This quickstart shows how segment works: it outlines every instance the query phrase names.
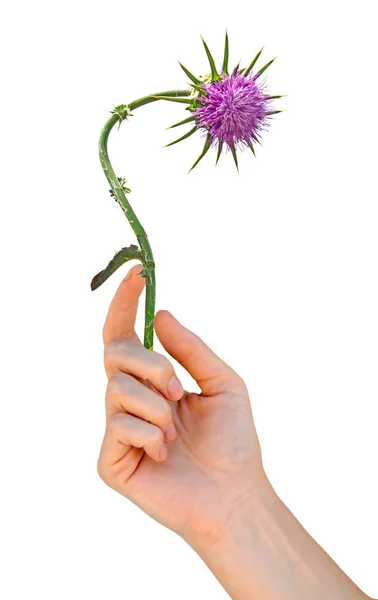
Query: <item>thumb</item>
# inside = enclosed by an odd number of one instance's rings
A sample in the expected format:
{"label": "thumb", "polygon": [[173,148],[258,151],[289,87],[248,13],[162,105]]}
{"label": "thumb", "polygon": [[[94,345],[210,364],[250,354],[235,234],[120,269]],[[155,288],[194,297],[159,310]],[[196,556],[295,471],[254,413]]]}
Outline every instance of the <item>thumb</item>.
{"label": "thumb", "polygon": [[179,323],[168,310],[160,310],[155,317],[155,331],[164,349],[185,368],[198,384],[204,396],[210,396],[229,391],[240,394],[245,393],[245,384],[235,371],[215,354],[205,343],[202,339]]}

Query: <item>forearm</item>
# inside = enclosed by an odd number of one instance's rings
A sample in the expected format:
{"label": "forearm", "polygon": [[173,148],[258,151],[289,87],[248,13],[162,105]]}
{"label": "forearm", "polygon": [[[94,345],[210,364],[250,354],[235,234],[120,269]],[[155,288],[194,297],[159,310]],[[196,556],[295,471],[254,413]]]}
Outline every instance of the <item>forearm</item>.
{"label": "forearm", "polygon": [[268,482],[253,498],[244,499],[234,509],[227,524],[223,527],[218,539],[200,543],[195,548],[229,594],[233,600],[320,600],[356,600],[368,598],[346,575],[304,529],[278,497]]}

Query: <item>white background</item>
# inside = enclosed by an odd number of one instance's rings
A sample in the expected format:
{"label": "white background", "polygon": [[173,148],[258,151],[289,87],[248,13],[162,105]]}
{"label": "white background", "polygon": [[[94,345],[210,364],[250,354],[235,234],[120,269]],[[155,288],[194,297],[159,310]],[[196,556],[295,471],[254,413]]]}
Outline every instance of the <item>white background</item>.
{"label": "white background", "polygon": [[[230,155],[223,155],[216,169],[214,149],[190,175],[186,174],[204,144],[199,134],[174,147],[162,149],[177,134],[163,129],[186,116],[181,106],[162,102],[142,108],[111,137],[110,152],[118,174],[127,176],[132,192],[131,201],[151,240],[157,264],[157,309],[166,308],[201,337],[245,378],[249,388],[266,468],[274,487],[303,525],[367,594],[378,597],[377,373],[378,357],[378,265],[376,24],[373,1],[339,1],[199,2],[37,1],[8,3],[1,12],[2,93],[1,98],[1,337],[3,348],[1,386],[1,545],[4,553],[0,586],[3,598],[74,599],[222,599],[228,597],[195,553],[174,534],[160,526],[98,479],[96,464],[103,431],[105,377],[102,364],[101,330],[107,307],[118,284],[127,271],[125,266],[98,291],[91,293],[88,282],[121,247],[136,241],[117,204],[111,199],[97,156],[97,136],[112,106],[150,93],[187,86],[177,59],[198,75],[209,72],[200,33],[221,63],[225,26],[229,30],[231,64],[248,63],[263,44],[265,61],[279,56],[266,75],[272,92],[289,94],[280,104],[287,111],[276,118],[254,160],[250,152],[242,153],[238,177]],[[194,385],[178,369],[187,388]]]}

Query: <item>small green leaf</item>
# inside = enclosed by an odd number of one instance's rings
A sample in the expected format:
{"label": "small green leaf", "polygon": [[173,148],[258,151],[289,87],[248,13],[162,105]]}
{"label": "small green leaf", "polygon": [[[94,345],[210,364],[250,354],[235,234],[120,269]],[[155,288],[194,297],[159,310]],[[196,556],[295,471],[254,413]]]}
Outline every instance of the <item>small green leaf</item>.
{"label": "small green leaf", "polygon": [[237,169],[237,171],[239,171],[238,164],[238,162],[236,150],[234,145],[232,145],[231,148],[232,155]]}
{"label": "small green leaf", "polygon": [[125,247],[115,254],[113,258],[109,263],[106,268],[99,273],[92,279],[91,286],[92,291],[98,288],[120,267],[125,263],[131,260],[136,259],[142,261],[142,255],[140,249],[135,245],[130,245],[129,247]]}
{"label": "small green leaf", "polygon": [[211,138],[210,134],[208,134],[204,145],[202,153],[200,155],[191,168],[188,173],[190,173],[194,168],[200,161],[205,155],[208,151],[211,145]]}
{"label": "small green leaf", "polygon": [[275,61],[276,57],[271,60],[263,67],[258,72],[256,76],[256,78],[260,76],[263,72],[264,73],[267,68]]}
{"label": "small green leaf", "polygon": [[229,42],[227,30],[226,29],[225,39],[224,56],[222,70],[227,76],[228,74],[228,70],[229,50]]}
{"label": "small green leaf", "polygon": [[273,110],[275,111],[270,111],[264,114],[267,116],[273,115],[276,114],[283,112],[285,112],[285,110]]}
{"label": "small green leaf", "polygon": [[164,100],[176,102],[180,103],[189,104],[191,103],[191,100],[183,98],[166,96],[156,96],[154,95],[149,97],[159,100]]}
{"label": "small green leaf", "polygon": [[195,120],[195,118],[196,117],[192,116],[185,119],[165,129],[169,129],[177,127]]}
{"label": "small green leaf", "polygon": [[257,54],[253,60],[252,61],[248,68],[245,70],[244,75],[245,76],[247,76],[250,72],[256,63],[262,52],[264,47],[257,53]]}
{"label": "small green leaf", "polygon": [[187,138],[197,131],[197,126],[195,126],[195,127],[178,139],[170,143],[163,147],[168,147],[173,145]]}
{"label": "small green leaf", "polygon": [[217,71],[214,60],[206,43],[203,38],[202,39],[204,46],[210,65],[211,69],[212,81],[216,81],[220,79],[220,77]]}
{"label": "small green leaf", "polygon": [[180,67],[181,67],[186,74],[193,83],[198,84],[200,83],[200,80],[191,73],[183,64],[179,62]]}
{"label": "small green leaf", "polygon": [[223,145],[223,141],[219,141],[218,147],[218,151],[216,161],[216,165],[218,162],[222,151]]}

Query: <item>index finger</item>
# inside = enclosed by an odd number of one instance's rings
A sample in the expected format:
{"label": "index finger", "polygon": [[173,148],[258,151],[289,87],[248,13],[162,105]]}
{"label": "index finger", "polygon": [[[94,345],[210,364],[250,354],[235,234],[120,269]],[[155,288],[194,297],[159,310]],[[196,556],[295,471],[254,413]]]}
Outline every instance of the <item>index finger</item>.
{"label": "index finger", "polygon": [[139,263],[132,267],[125,278],[121,282],[109,307],[103,330],[103,340],[105,344],[116,338],[123,337],[136,341],[140,341],[134,329],[138,306],[139,298],[145,286],[145,278],[140,276],[143,266]]}

